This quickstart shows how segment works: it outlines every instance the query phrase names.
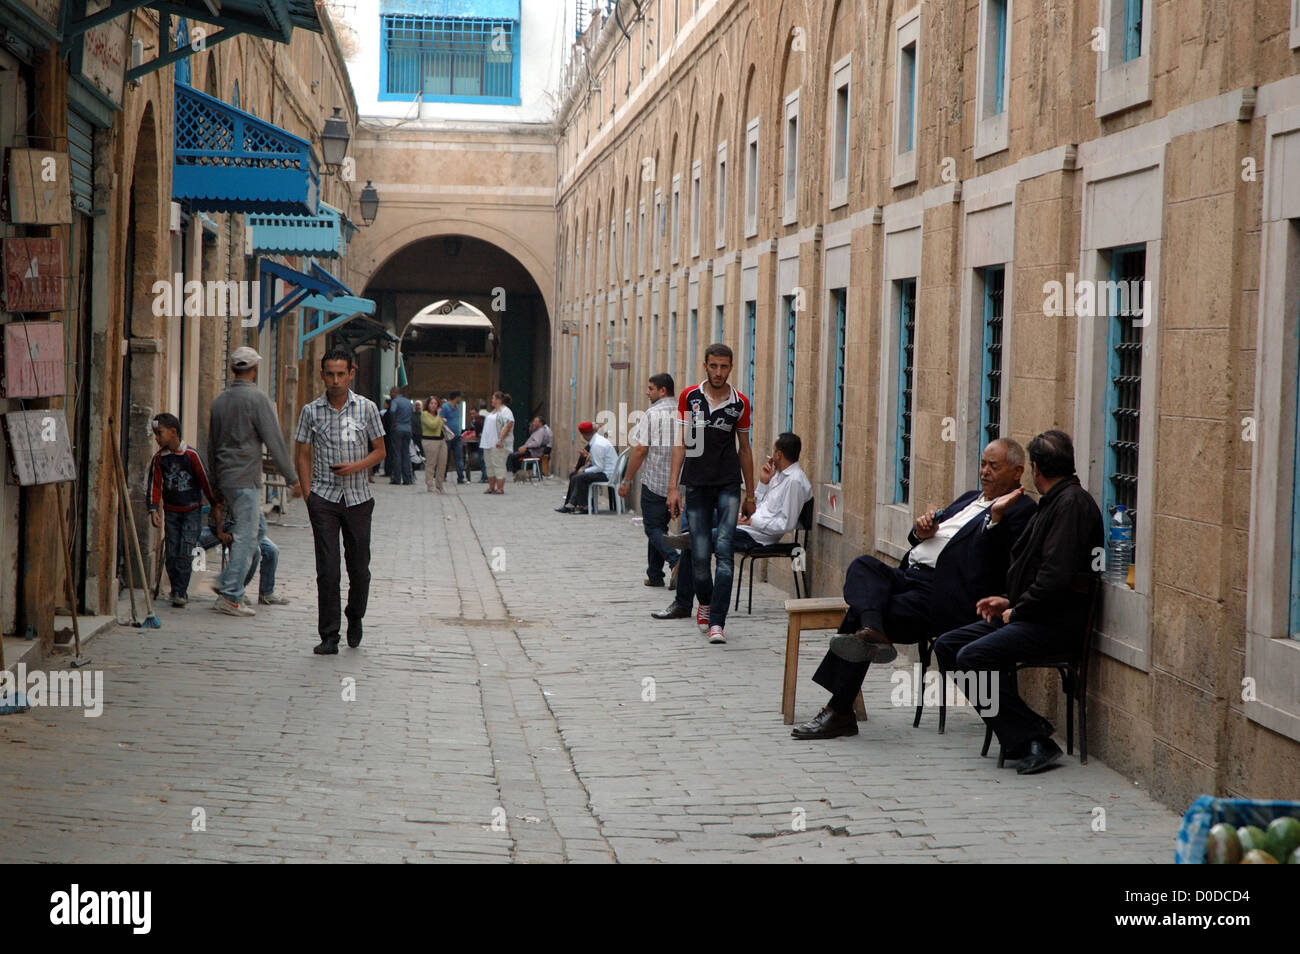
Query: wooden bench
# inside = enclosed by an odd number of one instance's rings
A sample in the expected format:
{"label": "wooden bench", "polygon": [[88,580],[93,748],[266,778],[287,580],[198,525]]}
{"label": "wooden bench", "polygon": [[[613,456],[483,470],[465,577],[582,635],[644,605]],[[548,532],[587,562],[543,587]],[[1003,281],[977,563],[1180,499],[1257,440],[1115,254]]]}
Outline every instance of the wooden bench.
{"label": "wooden bench", "polygon": [[[785,600],[784,605],[788,619],[784,679],[781,708],[786,726],[792,724],[794,720],[800,637],[802,631],[834,629],[838,628],[848,608],[846,603],[839,597],[826,598],[809,598]],[[866,720],[866,715],[862,695],[859,691],[854,704],[854,710],[859,719]]]}

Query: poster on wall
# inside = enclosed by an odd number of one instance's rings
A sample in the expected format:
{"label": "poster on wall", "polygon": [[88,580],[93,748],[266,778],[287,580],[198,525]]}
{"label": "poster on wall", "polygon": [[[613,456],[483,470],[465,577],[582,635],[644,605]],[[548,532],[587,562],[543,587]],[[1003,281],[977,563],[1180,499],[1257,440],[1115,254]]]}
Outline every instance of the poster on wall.
{"label": "poster on wall", "polygon": [[[82,41],[73,58],[73,74],[81,77],[85,84],[103,100],[115,109],[121,109],[128,58],[129,40],[127,29],[128,15],[124,14],[90,29],[83,34]],[[108,7],[112,0],[87,0],[86,15],[90,16]]]}
{"label": "poster on wall", "polygon": [[0,381],[0,392],[7,398],[36,398],[60,396],[65,393],[64,331],[62,322],[15,322],[5,325],[3,331],[3,377]]}
{"label": "poster on wall", "polygon": [[22,487],[76,480],[76,471],[67,430],[65,414],[62,408],[11,412],[4,415],[4,431],[8,447],[11,466],[11,478]]}
{"label": "poster on wall", "polygon": [[12,237],[0,239],[0,266],[3,270],[3,284],[0,288],[0,310],[13,313],[60,311],[64,306],[64,265],[62,240],[52,237]]}

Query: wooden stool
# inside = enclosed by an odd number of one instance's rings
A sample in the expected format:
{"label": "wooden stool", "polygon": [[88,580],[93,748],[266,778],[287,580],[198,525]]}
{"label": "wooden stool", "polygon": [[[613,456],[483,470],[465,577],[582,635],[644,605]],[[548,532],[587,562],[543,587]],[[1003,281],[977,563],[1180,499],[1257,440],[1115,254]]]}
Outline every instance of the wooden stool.
{"label": "wooden stool", "polygon": [[[800,635],[802,631],[814,630],[837,629],[849,607],[840,597],[828,598],[811,598],[786,600],[784,606],[788,616],[785,668],[781,710],[786,725],[793,724],[796,692]],[[866,715],[862,695],[859,691],[854,704],[854,710],[859,719],[866,720]]]}

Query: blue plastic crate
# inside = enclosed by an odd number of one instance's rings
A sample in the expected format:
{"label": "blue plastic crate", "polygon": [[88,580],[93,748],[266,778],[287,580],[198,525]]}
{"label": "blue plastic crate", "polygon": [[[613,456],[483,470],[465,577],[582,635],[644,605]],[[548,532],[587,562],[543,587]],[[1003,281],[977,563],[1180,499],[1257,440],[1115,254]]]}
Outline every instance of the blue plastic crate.
{"label": "blue plastic crate", "polygon": [[1237,828],[1251,824],[1264,830],[1275,818],[1287,816],[1300,818],[1300,802],[1278,800],[1222,799],[1204,795],[1198,798],[1185,813],[1176,841],[1175,864],[1204,864],[1209,832],[1214,825],[1223,822]]}

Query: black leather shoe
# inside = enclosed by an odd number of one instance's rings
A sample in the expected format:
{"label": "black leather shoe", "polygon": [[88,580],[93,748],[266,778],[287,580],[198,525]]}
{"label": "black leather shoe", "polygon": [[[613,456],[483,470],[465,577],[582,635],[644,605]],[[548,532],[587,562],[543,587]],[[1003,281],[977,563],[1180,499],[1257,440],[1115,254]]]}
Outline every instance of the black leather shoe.
{"label": "black leather shoe", "polygon": [[804,740],[827,739],[843,736],[851,736],[859,734],[856,716],[851,712],[841,716],[828,706],[822,709],[814,719],[795,727],[791,732],[792,738]]}
{"label": "black leather shoe", "polygon": [[838,657],[852,663],[871,662],[883,664],[894,661],[897,657],[897,650],[882,633],[869,627],[854,633],[835,635],[830,641],[829,650]]}
{"label": "black leather shoe", "polygon": [[656,582],[647,578],[642,581],[645,586],[652,587],[663,588],[665,584],[662,579]]}
{"label": "black leather shoe", "polygon": [[666,610],[651,613],[652,618],[663,620],[688,618],[692,615],[690,609],[684,608],[674,601]]}
{"label": "black leather shoe", "polygon": [[321,655],[338,654],[338,637],[332,638],[324,638],[319,645],[313,648],[313,653]]}
{"label": "black leather shoe", "polygon": [[572,507],[566,505],[555,509],[556,512],[567,514],[572,514],[574,511]]}
{"label": "black leather shoe", "polygon": [[362,622],[358,620],[349,623],[346,637],[347,641],[347,645],[351,648],[356,648],[362,640],[363,631]]}
{"label": "black leather shoe", "polygon": [[1043,770],[1060,758],[1063,753],[1059,746],[1050,738],[1032,740],[1028,747],[1028,754],[1017,764],[1017,775],[1034,774]]}

